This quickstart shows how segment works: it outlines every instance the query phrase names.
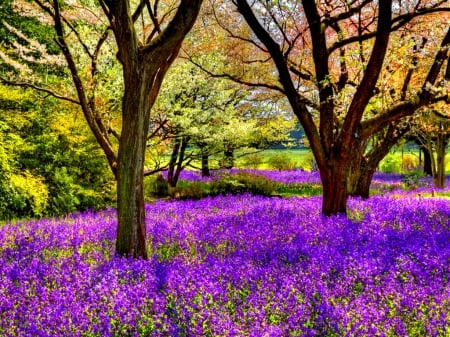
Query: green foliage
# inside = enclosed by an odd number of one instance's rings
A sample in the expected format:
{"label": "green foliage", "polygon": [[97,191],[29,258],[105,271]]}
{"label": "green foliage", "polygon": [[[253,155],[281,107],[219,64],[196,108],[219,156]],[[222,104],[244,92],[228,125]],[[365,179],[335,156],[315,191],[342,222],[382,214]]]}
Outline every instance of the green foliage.
{"label": "green foliage", "polygon": [[242,172],[243,173],[231,174],[225,174],[219,179],[210,183],[210,193],[213,195],[218,195],[249,193],[256,195],[263,195],[268,196],[272,195],[277,188],[277,183],[263,176]]}
{"label": "green foliage", "polygon": [[411,153],[403,153],[405,154],[397,153],[389,153],[381,162],[379,166],[381,171],[387,173],[399,173],[415,169],[419,166],[418,156]]}
{"label": "green foliage", "polygon": [[244,159],[244,167],[256,169],[262,164],[263,160],[263,156],[259,153],[252,153],[247,155],[246,155]]}
{"label": "green foliage", "polygon": [[317,164],[313,155],[312,152],[308,152],[308,153],[304,155],[301,159],[299,163],[299,167],[304,170],[309,171],[317,171],[318,169]]}
{"label": "green foliage", "polygon": [[150,186],[150,190],[149,191],[152,196],[160,197],[164,197],[168,196],[169,192],[169,187],[168,183],[164,178],[162,174],[157,174],[151,181],[149,185]]}
{"label": "green foliage", "polygon": [[208,192],[198,183],[192,183],[187,185],[174,187],[169,188],[169,194],[172,198],[180,200],[198,200],[206,196]]}
{"label": "green foliage", "polygon": [[419,170],[412,170],[414,171],[409,171],[402,175],[402,182],[405,188],[408,189],[414,189],[418,187],[419,185],[419,178],[423,177],[424,175],[423,171]]}
{"label": "green foliage", "polygon": [[417,168],[419,164],[418,158],[412,154],[408,153],[406,154],[404,154],[401,159],[401,166],[403,171],[410,170]]}
{"label": "green foliage", "polygon": [[280,170],[291,170],[295,168],[296,164],[287,154],[283,153],[278,153],[269,158],[268,162],[270,167],[274,169]]}
{"label": "green foliage", "polygon": [[101,152],[85,127],[79,125],[73,112],[65,112],[62,104],[56,104],[52,99],[40,100],[29,91],[0,87],[0,219],[26,218],[58,215],[79,210],[103,207],[112,202],[114,190],[112,177]]}
{"label": "green foliage", "polygon": [[[38,18],[23,14],[16,8],[22,6],[17,4],[15,9],[12,0],[2,0],[0,7],[0,42],[0,51],[6,52],[9,58],[14,59],[9,51],[15,48],[19,45],[23,46],[26,54],[27,58],[33,58],[39,60],[45,56],[39,48],[33,48],[30,43],[30,39],[44,47],[49,55],[53,55],[58,54],[60,50],[55,41],[55,32],[51,24],[44,24],[38,20]],[[39,72],[48,74],[52,72],[59,74],[63,73],[60,67],[47,67],[38,61],[33,62],[26,62],[28,67],[35,69]],[[1,62],[0,71],[5,71],[18,70],[17,66],[12,66],[15,61],[7,62]],[[19,33],[12,31],[16,29]],[[34,50],[28,50],[29,47]],[[13,26],[13,30],[9,29]]]}
{"label": "green foliage", "polygon": [[321,185],[319,184],[280,184],[276,191],[279,194],[285,196],[290,196],[294,195],[299,196],[314,196],[322,194],[323,190]]}
{"label": "green foliage", "polygon": [[381,161],[380,166],[380,171],[387,173],[397,173],[401,171],[401,160],[397,155],[393,154],[389,154]]}

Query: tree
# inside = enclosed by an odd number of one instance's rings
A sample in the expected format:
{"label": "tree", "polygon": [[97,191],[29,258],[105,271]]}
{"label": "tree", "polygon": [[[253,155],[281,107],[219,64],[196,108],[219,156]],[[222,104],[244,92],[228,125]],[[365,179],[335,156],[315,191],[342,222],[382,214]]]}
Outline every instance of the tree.
{"label": "tree", "polygon": [[[402,32],[399,40],[395,41],[396,48],[387,53],[385,63],[389,65],[389,72],[382,72],[377,89],[377,93],[368,104],[367,110],[373,112],[380,111],[384,107],[395,104],[398,100],[403,101],[411,94],[410,89],[418,79],[426,73],[428,65],[425,55],[436,48],[435,42],[423,37],[418,42],[414,31]],[[365,198],[369,197],[372,178],[380,162],[389,152],[405,135],[409,135],[411,122],[415,118],[407,117],[392,122],[386,127],[360,143],[361,155],[354,157],[350,168],[348,186],[348,194]],[[395,40],[397,36],[391,36],[391,40]],[[418,107],[419,112],[424,108]],[[403,58],[405,62],[398,62]]]}
{"label": "tree", "polygon": [[450,140],[450,114],[446,112],[447,106],[435,106],[434,108],[426,109],[422,112],[420,116],[413,125],[411,132],[430,155],[431,170],[435,187],[440,188],[444,188],[446,183],[445,168],[445,163],[446,149]]}
{"label": "tree", "polygon": [[86,125],[77,121],[81,116],[65,110],[71,106],[57,102],[54,98],[45,96],[28,89],[13,88],[0,85],[0,219],[18,219],[32,217],[55,216],[81,210],[105,207],[113,199],[114,187],[110,185],[111,175],[101,152]]}
{"label": "tree", "polygon": [[[157,170],[168,169],[168,181],[171,186],[176,186],[181,170],[188,166],[192,166],[193,161],[201,160],[203,175],[209,175],[209,156],[215,156],[228,150],[232,152],[238,150],[245,152],[268,147],[276,143],[287,143],[289,139],[289,133],[294,127],[294,120],[289,116],[280,112],[276,105],[263,100],[254,99],[255,94],[239,85],[226,79],[212,78],[189,61],[180,61],[174,65],[164,81],[160,94],[154,107],[153,117],[151,123],[153,139],[160,144],[164,141],[171,150],[171,156],[167,165],[159,165]],[[214,55],[204,55],[203,62],[216,65],[216,69],[220,67],[220,62],[214,59]],[[155,162],[161,164],[160,159]]]}
{"label": "tree", "polygon": [[[448,31],[448,7],[444,9],[445,2],[417,4],[414,8],[390,1],[371,1],[344,3],[337,1],[323,3],[314,1],[274,2],[255,1],[250,5],[246,0],[233,0],[236,8],[253,32],[249,34],[241,33],[229,26],[229,34],[238,43],[252,47],[257,54],[247,55],[246,62],[252,65],[263,64],[268,73],[279,75],[275,82],[267,83],[235,73],[226,75],[249,85],[260,85],[274,90],[285,95],[304,129],[319,169],[323,187],[323,199],[322,210],[325,215],[346,212],[347,188],[352,162],[360,161],[367,139],[399,119],[412,114],[420,107],[430,103],[434,98],[431,89],[437,83],[442,66],[447,58],[450,35]],[[427,24],[441,27],[442,41],[433,58],[429,56],[428,70],[413,92],[404,99],[397,99],[394,104],[379,107],[371,114],[366,114],[376,94],[380,76],[383,72],[389,72],[389,65],[385,63],[387,52],[397,47],[390,43],[390,37],[398,35],[398,41],[402,33],[420,26],[422,33],[428,22],[420,19],[426,14],[442,11],[443,15],[435,17]],[[267,64],[268,59],[272,61],[275,69]],[[241,27],[238,19],[235,27]]]}
{"label": "tree", "polygon": [[[77,99],[70,99],[81,107],[87,122],[107,158],[109,164],[117,179],[117,198],[118,224],[116,250],[119,254],[147,258],[143,184],[144,162],[150,112],[158,94],[163,79],[168,69],[177,56],[184,38],[194,23],[200,9],[201,0],[180,0],[179,4],[162,4],[158,2],[152,5],[147,1],[131,2],[127,0],[99,0],[101,9],[93,4],[89,7],[77,2],[63,3],[56,0],[32,0],[52,21],[56,37],[56,41],[66,61],[76,93]],[[121,129],[117,152],[109,135],[115,133],[103,119],[98,109],[96,89],[99,84],[98,80],[99,64],[102,60],[102,50],[109,40],[109,31],[113,32],[118,61],[122,67],[123,91],[121,106]],[[84,74],[86,68],[90,70],[88,74]],[[23,8],[30,7],[25,2]],[[30,83],[15,83],[25,85]],[[33,7],[33,14],[37,13]]]}

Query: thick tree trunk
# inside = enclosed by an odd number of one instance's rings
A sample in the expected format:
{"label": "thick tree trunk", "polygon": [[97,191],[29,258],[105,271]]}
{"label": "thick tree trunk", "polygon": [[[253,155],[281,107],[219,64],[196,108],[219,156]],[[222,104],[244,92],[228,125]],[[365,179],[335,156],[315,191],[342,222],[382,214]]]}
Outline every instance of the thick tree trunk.
{"label": "thick tree trunk", "polygon": [[352,155],[351,162],[349,169],[349,174],[347,184],[347,191],[349,195],[354,195],[355,193],[361,177],[362,171],[362,166],[365,164],[363,159],[360,154],[360,153],[365,150],[362,148],[355,151],[352,151]]}
{"label": "thick tree trunk", "polygon": [[374,173],[376,172],[376,166],[374,167],[367,167],[363,168],[360,174],[360,176],[353,194],[351,195],[355,196],[359,196],[365,199],[369,198],[370,194],[370,188]]}
{"label": "thick tree trunk", "polygon": [[345,161],[341,160],[339,161],[335,161],[333,166],[319,169],[322,181],[323,191],[322,214],[329,215],[340,213],[346,213],[347,209],[347,204],[348,194],[347,190],[348,174],[349,169]]}
{"label": "thick tree trunk", "polygon": [[139,93],[143,91],[139,79],[128,82],[128,87],[125,91],[123,106],[123,113],[122,130],[119,147],[118,158],[118,179],[117,183],[118,223],[116,246],[117,253],[124,256],[140,257],[147,258],[145,215],[143,185],[144,161],[147,135],[148,131],[148,113],[149,113],[145,97],[140,96]]}

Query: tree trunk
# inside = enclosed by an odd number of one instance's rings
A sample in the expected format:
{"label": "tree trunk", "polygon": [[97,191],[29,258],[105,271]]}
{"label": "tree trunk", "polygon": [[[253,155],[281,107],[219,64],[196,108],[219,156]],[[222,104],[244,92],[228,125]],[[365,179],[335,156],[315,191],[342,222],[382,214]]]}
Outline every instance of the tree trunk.
{"label": "tree trunk", "polygon": [[177,137],[174,142],[174,144],[169,162],[168,169],[168,174],[167,179],[169,186],[174,187],[176,186],[176,183],[174,179],[176,165],[182,142],[181,140],[182,139]]}
{"label": "tree trunk", "polygon": [[335,161],[333,166],[319,169],[323,187],[323,191],[322,214],[329,215],[340,213],[346,213],[347,208],[346,208],[348,196],[347,187],[349,169],[345,161],[341,160],[339,161]]}
{"label": "tree trunk", "polygon": [[209,156],[207,152],[202,149],[201,156],[201,171],[202,177],[210,177],[209,160]]}
{"label": "tree trunk", "polygon": [[360,176],[353,194],[351,195],[355,196],[359,196],[365,199],[368,199],[370,195],[370,188],[374,173],[376,172],[376,165],[375,167],[371,167],[367,166],[368,167],[364,167],[361,171]]}
{"label": "tree trunk", "polygon": [[178,161],[176,167],[175,173],[173,179],[173,187],[175,187],[179,179],[180,174],[183,169],[183,163],[185,156],[186,149],[189,142],[189,137],[183,137],[181,140],[181,145],[179,151]]}
{"label": "tree trunk", "polygon": [[148,117],[149,111],[147,99],[139,94],[143,92],[142,87],[142,82],[139,78],[135,78],[127,83],[123,103],[123,113],[122,130],[119,147],[118,158],[118,179],[117,183],[118,223],[116,246],[116,250],[120,255],[127,256],[147,258],[145,215],[143,186],[144,168],[144,161],[148,128]]}
{"label": "tree trunk", "polygon": [[226,169],[232,169],[234,166],[234,151],[231,145],[227,143],[225,145],[223,162],[221,166]]}
{"label": "tree trunk", "polygon": [[437,188],[444,188],[446,183],[445,180],[446,180],[445,173],[445,159],[446,141],[444,135],[440,134],[437,136],[436,145],[436,170],[434,178],[434,186]]}
{"label": "tree trunk", "polygon": [[423,172],[427,175],[431,176],[432,174],[432,170],[431,155],[427,148],[425,146],[421,146],[420,149],[422,150],[423,154]]}
{"label": "tree trunk", "polygon": [[351,164],[349,168],[349,174],[347,184],[347,191],[349,195],[354,195],[360,180],[362,173],[362,166],[364,165],[364,161],[360,154],[365,148],[360,147],[362,148],[354,151],[352,151],[353,155],[351,160]]}

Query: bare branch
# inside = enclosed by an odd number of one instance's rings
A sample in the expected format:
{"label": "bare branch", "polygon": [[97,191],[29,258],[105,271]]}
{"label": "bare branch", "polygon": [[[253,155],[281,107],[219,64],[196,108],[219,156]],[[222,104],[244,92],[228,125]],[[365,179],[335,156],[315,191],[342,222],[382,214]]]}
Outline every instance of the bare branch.
{"label": "bare branch", "polygon": [[6,85],[22,87],[23,88],[30,88],[37,91],[42,92],[44,92],[58,99],[59,99],[70,102],[74,104],[80,105],[79,101],[73,98],[68,97],[57,93],[53,91],[46,88],[41,87],[31,83],[15,81],[7,80],[6,78],[0,77],[0,81]]}
{"label": "bare branch", "polygon": [[[394,18],[391,23],[391,32],[396,31],[403,27],[413,19],[417,17],[422,16],[428,14],[440,12],[450,12],[450,8],[427,8],[429,9],[424,9],[415,13],[410,13],[398,16]],[[357,42],[363,42],[375,37],[376,33],[375,31],[364,34],[350,37],[334,43],[327,49],[330,54],[336,50],[343,47],[343,46]]]}
{"label": "bare branch", "polygon": [[148,0],[141,0],[135,11],[132,16],[132,21],[135,22],[136,22],[139,17],[142,13],[143,10],[148,2]]}
{"label": "bare branch", "polygon": [[427,39],[423,37],[422,42],[422,43],[418,49],[416,44],[415,46],[414,44],[413,50],[414,54],[412,59],[411,64],[405,77],[405,79],[402,87],[400,96],[400,100],[404,101],[406,98],[407,90],[409,85],[412,78],[413,73],[416,68],[418,61],[418,51],[423,49],[424,48],[427,41]]}
{"label": "bare branch", "polygon": [[248,86],[249,87],[258,87],[265,88],[277,91],[283,93],[284,93],[284,91],[282,87],[262,82],[253,82],[245,81],[238,77],[234,75],[227,73],[215,73],[206,68],[199,63],[195,61],[192,57],[188,57],[188,60],[193,64],[199,68],[210,76],[214,78],[223,78],[228,79],[236,83]]}

